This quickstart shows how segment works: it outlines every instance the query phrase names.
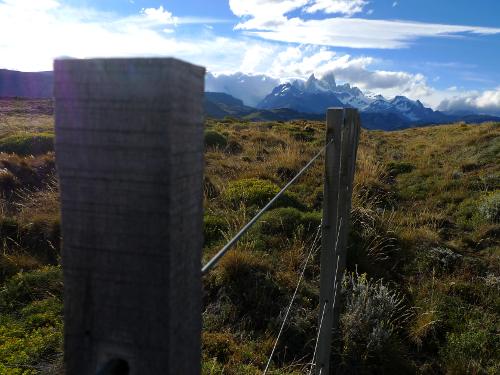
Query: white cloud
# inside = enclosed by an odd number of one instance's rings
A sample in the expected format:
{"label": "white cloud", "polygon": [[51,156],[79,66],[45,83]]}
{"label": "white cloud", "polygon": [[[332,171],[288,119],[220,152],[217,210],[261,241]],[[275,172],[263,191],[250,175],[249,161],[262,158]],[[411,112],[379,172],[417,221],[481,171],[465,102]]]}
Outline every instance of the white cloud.
{"label": "white cloud", "polygon": [[298,17],[288,18],[288,14],[293,11],[302,11],[307,13],[338,14],[349,16],[362,12],[368,1],[359,0],[230,0],[229,5],[235,15],[243,19],[235,29],[244,30],[253,35],[269,40],[292,43],[309,44],[355,48],[381,48],[390,49],[407,47],[414,40],[424,37],[446,37],[464,34],[474,34],[483,35],[500,33],[500,28],[439,24],[390,20],[378,20],[357,18],[335,17],[319,19],[305,19]]}
{"label": "white cloud", "polygon": [[405,95],[413,99],[421,99],[434,106],[440,103],[443,98],[427,84],[427,79],[421,74],[414,74],[402,71],[393,71],[381,70],[372,68],[379,62],[375,59],[367,56],[355,57],[348,55],[339,55],[327,47],[322,47],[306,45],[283,47],[271,46],[262,50],[266,52],[259,54],[258,60],[250,60],[255,63],[245,65],[250,68],[244,71],[253,74],[262,74],[272,77],[279,78],[282,82],[297,79],[306,79],[313,73],[320,77],[330,72],[334,73],[339,82],[347,82],[362,89],[380,93],[388,97],[399,95]]}
{"label": "white cloud", "polygon": [[167,25],[176,25],[178,22],[178,18],[174,17],[172,13],[164,9],[162,5],[158,8],[142,8],[141,12],[146,18],[152,21]]}
{"label": "white cloud", "polygon": [[393,49],[406,47],[414,40],[421,37],[446,37],[463,34],[500,34],[500,28],[492,28],[468,26],[462,26],[399,21],[362,19],[358,18],[331,18],[319,20],[303,20],[299,18],[293,18],[279,24],[268,27],[264,30],[255,31],[246,24],[240,24],[240,28],[248,29],[249,34],[270,40],[283,42],[357,48],[372,48]]}
{"label": "white cloud", "polygon": [[306,13],[324,12],[330,14],[336,13],[343,14],[349,16],[362,12],[364,8],[369,2],[366,0],[315,0],[309,5],[305,8]]}
{"label": "white cloud", "polygon": [[76,8],[67,6],[56,0],[0,0],[0,57],[0,68],[29,71],[51,70],[53,59],[59,56],[69,56],[77,58],[138,56],[172,56],[185,59],[197,64],[204,65],[215,71],[235,71],[239,66],[247,49],[266,43],[217,36],[212,33],[180,37],[173,33],[172,24],[197,23],[202,24],[221,21],[201,18],[177,18],[162,7],[145,9],[140,13],[125,17],[88,8]]}
{"label": "white cloud", "polygon": [[306,13],[313,14],[319,13],[338,14],[349,16],[362,12],[364,8],[369,2],[366,0],[229,0],[229,4],[230,8],[235,15],[244,19],[244,21],[239,23],[235,29],[250,30],[268,30],[288,23],[287,13],[300,9]]}
{"label": "white cloud", "polygon": [[207,73],[205,82],[207,91],[220,92],[227,93],[242,100],[247,105],[254,106],[267,95],[280,83],[280,81],[265,75],[236,73],[228,74],[215,74]]}
{"label": "white cloud", "polygon": [[26,11],[35,10],[45,10],[52,9],[56,8],[60,6],[59,1],[55,0],[5,0],[2,2],[8,5],[15,6]]}
{"label": "white cloud", "polygon": [[239,70],[245,73],[254,73],[258,68],[261,63],[266,60],[271,55],[272,55],[275,49],[269,46],[265,46],[256,44],[245,51]]}
{"label": "white cloud", "polygon": [[312,73],[321,76],[332,71],[339,81],[346,82],[366,90],[376,91],[388,96],[403,94],[415,98],[430,95],[432,91],[427,84],[426,78],[421,74],[414,74],[406,72],[381,70],[372,68],[378,61],[374,58],[365,56],[355,57],[348,55],[339,55],[327,47],[322,47],[307,45],[302,45],[280,49],[276,48],[257,64],[253,66],[252,73],[259,73],[281,78],[282,80],[305,79]]}
{"label": "white cloud", "polygon": [[399,5],[397,1],[394,1],[392,5],[392,7],[397,7]]}
{"label": "white cloud", "polygon": [[[175,56],[205,66],[218,76],[212,80],[207,79],[208,90],[228,92],[252,105],[270,92],[280,81],[307,77],[313,72],[320,76],[332,70],[340,82],[348,82],[365,90],[371,90],[389,97],[402,94],[435,106],[441,104],[441,108],[475,108],[488,113],[498,112],[499,89],[482,92],[441,91],[430,88],[424,75],[400,71],[381,70],[376,68],[378,61],[368,56],[339,55],[330,48],[330,44],[353,46],[369,46],[375,44],[391,48],[403,46],[418,35],[444,35],[466,29],[472,33],[497,33],[499,29],[471,28],[460,26],[434,25],[393,21],[372,21],[353,18],[336,18],[306,21],[296,18],[288,19],[286,14],[322,2],[307,0],[272,0],[277,13],[269,13],[269,0],[230,1],[231,9],[243,18],[240,27],[245,29],[249,22],[257,22],[262,28],[257,31],[266,34],[266,38],[280,40],[289,38],[290,42],[304,41],[304,44],[283,44],[239,35],[235,37],[219,37],[207,25],[221,20],[192,17],[177,17],[163,7],[144,9],[136,14],[124,17],[83,7],[70,7],[57,0],[0,0],[0,68],[31,71],[52,69],[52,60],[58,56],[69,56],[78,58],[140,56]],[[197,35],[183,34],[178,32],[186,22],[200,24],[200,31]],[[248,73],[243,76],[235,71]]]}
{"label": "white cloud", "polygon": [[[493,90],[488,90],[481,92],[474,91],[468,92],[464,92],[443,100],[438,107],[439,110],[446,111],[470,111],[488,114],[499,115],[500,117],[500,87]],[[456,91],[455,89],[450,91]]]}

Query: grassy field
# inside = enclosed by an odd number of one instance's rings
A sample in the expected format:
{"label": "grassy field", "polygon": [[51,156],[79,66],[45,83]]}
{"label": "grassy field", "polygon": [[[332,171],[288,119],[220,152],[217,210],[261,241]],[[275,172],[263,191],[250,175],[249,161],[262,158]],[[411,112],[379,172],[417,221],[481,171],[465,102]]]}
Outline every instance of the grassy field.
{"label": "grassy field", "polygon": [[[358,153],[346,274],[343,283],[341,328],[334,341],[333,362],[343,374],[498,374],[500,368],[500,124],[469,125],[455,124],[392,132],[362,131]],[[62,284],[60,264],[58,191],[52,151],[53,123],[49,102],[18,102],[0,103],[0,216],[0,374],[62,374]],[[304,261],[311,248],[317,249],[317,228],[321,218],[323,163],[320,159],[204,280],[203,374],[262,374]],[[205,233],[204,262],[208,259],[317,152],[324,142],[324,125],[318,122],[254,123],[231,120],[206,122]],[[274,375],[306,373],[314,347],[318,315],[319,254],[317,250],[306,272],[271,367]]]}

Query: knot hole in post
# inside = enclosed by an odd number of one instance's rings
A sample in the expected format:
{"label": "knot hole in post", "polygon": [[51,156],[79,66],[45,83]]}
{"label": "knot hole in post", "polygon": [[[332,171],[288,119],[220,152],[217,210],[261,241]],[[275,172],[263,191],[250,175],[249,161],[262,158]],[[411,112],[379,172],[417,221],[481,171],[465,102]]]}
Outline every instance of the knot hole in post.
{"label": "knot hole in post", "polygon": [[129,367],[128,362],[122,359],[118,358],[114,358],[106,362],[103,366],[97,373],[97,375],[129,375],[130,371]]}

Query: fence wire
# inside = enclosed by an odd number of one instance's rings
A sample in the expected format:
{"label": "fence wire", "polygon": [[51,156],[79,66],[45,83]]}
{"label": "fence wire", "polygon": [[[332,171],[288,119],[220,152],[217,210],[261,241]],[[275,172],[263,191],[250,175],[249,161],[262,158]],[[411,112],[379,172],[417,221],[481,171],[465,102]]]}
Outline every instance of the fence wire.
{"label": "fence wire", "polygon": [[238,241],[257,221],[285,192],[296,180],[304,174],[326,149],[334,141],[332,139],[286,184],[276,195],[276,196],[269,201],[239,232],[214,256],[203,266],[201,271],[203,275],[210,271],[214,267],[217,265],[220,260]]}
{"label": "fence wire", "polygon": [[306,269],[309,261],[312,255],[318,250],[319,246],[316,246],[318,241],[322,226],[321,223],[316,232],[314,239],[312,243],[311,248],[305,261],[294,292],[287,309],[279,331],[278,335],[276,339],[271,353],[268,359],[266,366],[262,375],[266,375],[268,370],[279,340],[283,331],[294,301],[303,278]]}

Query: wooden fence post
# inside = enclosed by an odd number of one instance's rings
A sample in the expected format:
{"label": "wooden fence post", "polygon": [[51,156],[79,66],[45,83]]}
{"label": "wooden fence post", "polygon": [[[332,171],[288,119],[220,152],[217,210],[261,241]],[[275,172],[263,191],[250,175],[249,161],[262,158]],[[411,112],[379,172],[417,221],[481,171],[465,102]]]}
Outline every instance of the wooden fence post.
{"label": "wooden fence post", "polygon": [[319,320],[320,330],[318,338],[318,350],[315,365],[315,374],[330,375],[330,362],[332,338],[332,328],[338,331],[341,281],[345,268],[348,227],[350,215],[352,188],[360,124],[357,109],[330,108],[327,112],[327,123],[326,142],[333,141],[333,145],[327,148],[325,159],[325,175],[323,209],[322,248],[321,254]]}
{"label": "wooden fence post", "polygon": [[64,289],[65,355],[66,373],[71,375],[108,374],[200,374],[202,205],[203,145],[203,113],[204,69],[175,59],[94,59],[90,60],[55,60],[56,159],[61,191]]}

